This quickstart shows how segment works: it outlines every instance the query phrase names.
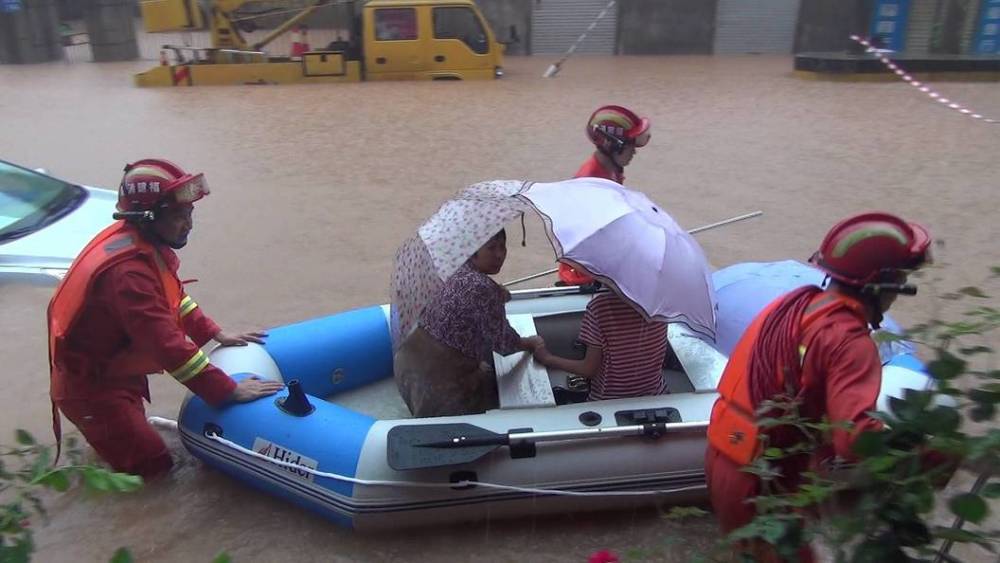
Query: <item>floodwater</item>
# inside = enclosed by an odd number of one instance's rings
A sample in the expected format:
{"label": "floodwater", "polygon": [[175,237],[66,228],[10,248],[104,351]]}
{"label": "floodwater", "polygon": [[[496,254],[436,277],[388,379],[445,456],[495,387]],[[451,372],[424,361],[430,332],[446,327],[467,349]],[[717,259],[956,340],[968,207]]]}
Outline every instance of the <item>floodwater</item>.
{"label": "floodwater", "polygon": [[[792,77],[790,57],[689,57],[572,58],[555,79],[540,78],[551,59],[509,59],[507,77],[496,82],[217,87],[147,90],[132,87],[130,75],[151,63],[66,63],[0,68],[0,157],[90,185],[116,186],[124,162],[150,156],[167,157],[208,176],[213,195],[199,204],[190,245],[183,252],[183,275],[201,279],[191,290],[203,307],[230,331],[271,326],[388,300],[389,271],[396,246],[451,193],[468,183],[495,178],[553,180],[571,176],[590,151],[582,131],[588,114],[601,103],[621,103],[653,118],[653,139],[628,169],[628,185],[649,194],[688,228],[761,208],[764,217],[697,236],[713,263],[809,257],[827,228],[846,214],[879,207],[926,223],[945,244],[938,252],[939,291],[979,284],[1000,257],[997,203],[1000,126],[974,122],[900,82],[854,84],[805,81]],[[655,511],[543,517],[374,536],[353,534],[202,467],[171,437],[180,468],[169,478],[133,495],[90,499],[76,495],[52,499],[51,523],[38,527],[38,561],[104,561],[119,546],[129,546],[140,561],[207,561],[224,549],[238,561],[299,560],[358,561],[582,561],[595,549],[644,550],[637,558],[682,561],[713,542],[713,523],[707,518],[679,525],[659,519]],[[9,440],[16,426],[47,437],[49,428],[44,310],[52,289],[6,285],[0,289],[0,356],[5,364],[0,402],[0,440]],[[529,222],[526,248],[512,235],[504,280],[552,267],[552,254],[539,224]],[[938,86],[945,95],[977,112],[1000,117],[1000,87],[995,83],[947,83]],[[165,377],[153,379],[150,413],[174,418],[185,389]],[[901,299],[894,314],[906,324],[936,313],[928,291],[913,299]]]}

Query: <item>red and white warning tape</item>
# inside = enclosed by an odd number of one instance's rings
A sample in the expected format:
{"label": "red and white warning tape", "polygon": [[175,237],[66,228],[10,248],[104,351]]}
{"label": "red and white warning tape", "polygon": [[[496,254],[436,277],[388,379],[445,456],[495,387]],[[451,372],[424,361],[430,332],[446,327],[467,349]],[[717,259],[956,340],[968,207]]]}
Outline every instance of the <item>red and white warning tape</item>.
{"label": "red and white warning tape", "polygon": [[1000,120],[986,117],[967,108],[940,94],[921,82],[916,80],[908,73],[887,57],[882,50],[878,50],[870,44],[867,40],[856,35],[850,35],[851,39],[863,45],[868,53],[873,53],[887,68],[906,82],[942,105],[974,119],[993,124],[1000,123]]}

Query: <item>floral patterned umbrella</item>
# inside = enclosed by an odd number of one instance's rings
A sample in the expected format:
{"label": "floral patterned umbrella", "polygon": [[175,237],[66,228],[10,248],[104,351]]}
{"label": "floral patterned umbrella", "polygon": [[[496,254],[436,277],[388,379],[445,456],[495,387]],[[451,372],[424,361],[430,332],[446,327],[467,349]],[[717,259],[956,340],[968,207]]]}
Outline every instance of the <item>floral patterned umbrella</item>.
{"label": "floral patterned umbrella", "polygon": [[415,328],[423,309],[453,273],[484,244],[507,224],[532,208],[527,202],[515,197],[529,184],[518,180],[496,180],[474,184],[463,189],[440,207],[436,213],[419,228],[417,234],[406,240],[397,251],[391,285],[391,331],[394,347],[398,347],[403,338]]}

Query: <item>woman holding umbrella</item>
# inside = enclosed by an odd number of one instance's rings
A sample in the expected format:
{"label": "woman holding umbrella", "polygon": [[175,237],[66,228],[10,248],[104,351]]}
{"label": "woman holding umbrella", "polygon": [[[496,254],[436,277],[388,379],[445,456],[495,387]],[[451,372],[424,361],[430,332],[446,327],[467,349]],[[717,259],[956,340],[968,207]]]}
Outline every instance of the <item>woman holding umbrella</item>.
{"label": "woman holding umbrella", "polygon": [[445,416],[479,413],[499,406],[496,377],[492,367],[492,352],[508,355],[520,350],[533,351],[545,345],[540,337],[521,338],[507,321],[504,305],[511,295],[488,276],[498,274],[506,258],[506,233],[501,229],[452,275],[424,310],[417,327],[402,343],[394,358],[394,375],[400,394],[415,417]]}

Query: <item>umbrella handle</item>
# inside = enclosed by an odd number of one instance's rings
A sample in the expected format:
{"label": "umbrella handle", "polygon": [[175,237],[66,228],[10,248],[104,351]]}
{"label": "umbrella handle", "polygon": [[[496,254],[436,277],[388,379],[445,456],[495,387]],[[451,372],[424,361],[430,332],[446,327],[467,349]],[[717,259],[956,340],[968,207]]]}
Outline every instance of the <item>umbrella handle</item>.
{"label": "umbrella handle", "polygon": [[[760,216],[764,213],[760,210],[733,217],[717,222],[695,228],[688,231],[689,234],[695,234]],[[558,271],[558,267],[524,277],[515,279],[504,283],[503,286],[506,287],[522,283],[530,280],[549,275]]]}

